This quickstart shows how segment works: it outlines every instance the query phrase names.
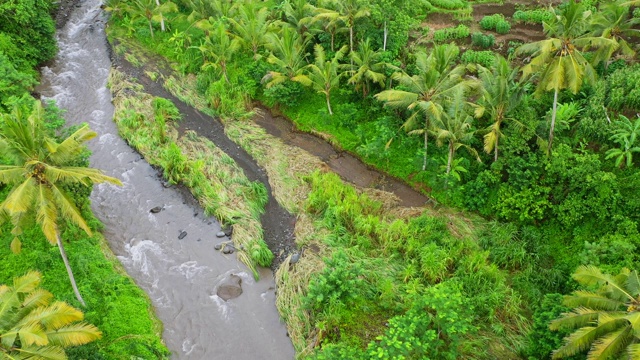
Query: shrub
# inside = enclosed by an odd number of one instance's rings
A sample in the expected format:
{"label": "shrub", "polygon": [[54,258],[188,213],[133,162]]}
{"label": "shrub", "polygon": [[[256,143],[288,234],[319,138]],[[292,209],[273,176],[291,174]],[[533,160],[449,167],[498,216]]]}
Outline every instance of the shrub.
{"label": "shrub", "polygon": [[495,36],[491,35],[492,34],[486,35],[480,32],[476,32],[471,35],[472,44],[475,46],[481,47],[481,48],[485,49],[489,48],[493,46],[495,42]]}
{"label": "shrub", "polygon": [[466,26],[461,24],[454,28],[445,28],[435,31],[433,40],[437,43],[443,43],[452,40],[462,39],[468,37],[470,34],[469,28]]}
{"label": "shrub", "polygon": [[437,8],[449,10],[456,10],[460,9],[465,8],[468,4],[466,0],[430,0],[431,5]]}
{"label": "shrub", "polygon": [[479,64],[483,66],[488,68],[492,66],[495,60],[495,55],[492,51],[486,50],[488,51],[480,51],[468,50],[461,55],[461,61],[465,63],[472,63]]}
{"label": "shrub", "polygon": [[544,9],[535,9],[533,10],[519,10],[514,13],[513,18],[516,22],[517,21],[528,23],[536,23],[540,24],[553,18],[553,14],[551,11]]}
{"label": "shrub", "polygon": [[486,16],[481,19],[480,24],[481,28],[485,30],[494,30],[500,34],[504,34],[508,33],[511,27],[509,23],[504,17],[504,15],[500,14],[495,14],[493,15]]}
{"label": "shrub", "polygon": [[308,292],[304,299],[305,306],[309,309],[319,310],[330,303],[337,302],[345,302],[355,299],[363,284],[362,276],[364,272],[363,267],[358,263],[353,263],[344,251],[340,250],[330,258],[324,258],[326,266],[323,272],[313,277],[309,285]]}
{"label": "shrub", "polygon": [[506,34],[510,31],[511,27],[510,23],[509,22],[505,20],[502,20],[498,22],[495,27],[495,31],[499,34]]}

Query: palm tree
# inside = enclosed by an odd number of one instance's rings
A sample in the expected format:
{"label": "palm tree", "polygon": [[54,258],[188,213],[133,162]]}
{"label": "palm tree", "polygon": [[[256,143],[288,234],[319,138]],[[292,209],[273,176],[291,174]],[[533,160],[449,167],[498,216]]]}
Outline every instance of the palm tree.
{"label": "palm tree", "polygon": [[288,81],[298,82],[305,86],[311,85],[311,80],[303,73],[307,64],[305,56],[306,41],[302,41],[302,37],[291,27],[286,25],[281,28],[280,33],[270,33],[267,37],[269,43],[268,46],[271,52],[267,60],[271,64],[275,65],[279,71],[270,71],[263,77],[262,82],[265,83],[267,88]]}
{"label": "palm tree", "polygon": [[349,30],[350,47],[349,45],[350,52],[353,52],[354,46],[354,27],[357,20],[369,16],[370,12],[368,8],[364,6],[360,0],[330,0],[335,11],[341,15],[342,20]]}
{"label": "palm tree", "polygon": [[634,18],[630,18],[630,13],[629,6],[625,6],[622,1],[602,3],[598,12],[595,13],[591,22],[591,27],[593,35],[603,37],[614,41],[608,46],[603,46],[597,50],[594,62],[596,65],[600,62],[605,62],[605,69],[609,59],[617,52],[622,56],[628,58],[635,56],[635,52],[627,41],[631,37],[637,37],[640,32],[632,27],[639,22]]}
{"label": "palm tree", "polygon": [[[456,61],[459,51],[458,47],[453,44],[445,44],[443,45],[435,45],[432,51],[429,55],[421,51],[416,54],[416,63],[417,75],[410,76],[405,73],[395,73],[391,78],[398,81],[405,90],[392,89],[383,91],[375,95],[376,99],[385,102],[386,106],[407,109],[413,113],[402,126],[411,134],[422,134],[424,138],[424,153],[422,171],[426,170],[428,143],[428,135],[431,120],[440,118],[443,112],[443,106],[451,100],[458,87],[470,88],[470,83],[462,78],[466,70],[461,65],[455,66]],[[423,116],[423,126],[419,129],[414,129],[421,116]]]}
{"label": "palm tree", "polygon": [[227,67],[228,63],[233,57],[240,47],[239,41],[236,39],[232,39],[223,23],[217,23],[213,29],[205,38],[203,43],[197,48],[203,53],[204,62],[202,69],[212,68],[218,70],[220,70],[226,82],[230,83],[227,72]]}
{"label": "palm tree", "polygon": [[446,110],[441,116],[434,119],[432,126],[432,132],[436,138],[436,143],[439,147],[446,143],[448,147],[448,158],[446,168],[446,175],[449,176],[456,151],[461,147],[465,148],[480,161],[480,159],[475,149],[466,144],[473,139],[475,132],[472,128],[473,122],[473,118],[469,112],[470,107],[465,98],[465,89],[461,87],[457,87],[449,104]]}
{"label": "palm tree", "polygon": [[270,22],[268,21],[269,13],[267,7],[260,7],[254,2],[249,2],[239,7],[239,20],[232,18],[228,19],[233,25],[234,31],[243,44],[252,51],[254,55],[254,60],[259,58],[258,50],[266,45],[267,41],[266,35],[269,31]]}
{"label": "palm tree", "polygon": [[522,68],[524,78],[530,77],[533,73],[538,75],[538,83],[536,92],[539,94],[548,91],[554,91],[554,96],[549,138],[547,151],[550,153],[552,146],[557,110],[559,90],[568,89],[574,93],[578,92],[584,82],[592,82],[595,78],[595,71],[580,49],[591,47],[601,48],[611,44],[613,40],[592,36],[588,33],[590,12],[586,11],[581,3],[571,0],[560,10],[556,10],[556,14],[551,21],[544,23],[544,29],[547,39],[523,45],[516,50],[516,54],[533,54],[530,62]]}
{"label": "palm tree", "polygon": [[[154,39],[153,22],[160,22],[164,24],[164,20],[163,14],[174,12],[178,12],[177,6],[173,3],[169,1],[166,2],[161,5],[155,0],[132,0],[127,6],[127,11],[133,20],[140,18],[144,18],[148,23],[151,36]],[[164,25],[162,29],[164,32]]]}
{"label": "palm tree", "polygon": [[280,6],[282,13],[282,18],[297,31],[301,38],[307,39],[308,31],[314,22],[314,17],[317,11],[316,7],[311,4],[306,0],[284,0]]}
{"label": "palm tree", "polygon": [[313,24],[318,22],[322,23],[322,29],[325,33],[329,33],[330,37],[331,51],[335,51],[335,36],[340,32],[348,30],[345,26],[344,19],[339,12],[323,8],[317,8],[316,10],[317,14],[313,18]]}
{"label": "palm tree", "polygon": [[339,62],[346,52],[346,46],[337,51],[332,60],[326,60],[324,48],[320,44],[316,44],[314,48],[315,56],[315,62],[308,65],[309,77],[312,86],[317,92],[325,95],[328,111],[330,115],[333,115],[330,100],[331,91],[339,85],[339,81],[340,75],[337,73],[340,66]]}
{"label": "palm tree", "polygon": [[0,205],[0,213],[5,213],[6,217],[0,217],[0,224],[9,219],[13,226],[14,238],[10,246],[14,252],[19,252],[21,248],[19,236],[27,218],[34,215],[46,238],[53,246],[57,244],[75,294],[79,302],[84,306],[85,304],[79,292],[61,239],[58,223],[61,217],[73,222],[91,236],[91,230],[72,200],[64,185],[69,184],[81,184],[89,187],[94,183],[106,182],[121,185],[119,180],[102,174],[99,170],[71,165],[83,150],[82,144],[98,135],[85,125],[59,143],[47,134],[44,125],[44,110],[39,101],[34,100],[32,112],[28,115],[20,106],[15,106],[12,113],[4,115],[0,127],[0,152],[10,161],[10,165],[0,165],[0,183],[6,184],[12,187],[6,198]]}
{"label": "palm tree", "polygon": [[65,348],[85,344],[101,338],[101,333],[95,326],[82,322],[84,315],[81,311],[70,306],[64,302],[49,303],[54,296],[47,291],[39,288],[41,277],[40,273],[32,271],[21,277],[15,278],[12,286],[0,285],[0,358],[5,359],[66,359]]}
{"label": "palm tree", "polygon": [[562,347],[553,352],[552,359],[560,359],[581,353],[588,350],[587,358],[595,360],[617,359],[624,354],[626,359],[640,359],[640,277],[637,270],[622,269],[619,275],[614,276],[607,274],[603,274],[596,266],[580,266],[572,277],[582,285],[590,287],[599,287],[594,291],[582,290],[574,291],[572,295],[565,296],[564,305],[574,308],[572,312],[563,314],[560,318],[551,322],[550,330],[569,329],[578,329],[565,338],[565,342]]}
{"label": "palm tree", "polygon": [[606,152],[606,159],[616,158],[615,165],[621,167],[623,164],[629,167],[633,166],[633,153],[640,153],[640,146],[636,145],[636,141],[640,136],[640,117],[637,118],[635,122],[632,123],[628,118],[623,115],[619,115],[620,119],[617,123],[618,128],[610,139],[620,145],[620,148],[615,148],[611,149]]}
{"label": "palm tree", "polygon": [[348,79],[348,83],[355,85],[356,89],[361,88],[365,99],[370,90],[370,82],[378,83],[381,86],[383,86],[386,78],[384,71],[386,63],[382,61],[382,53],[378,51],[374,51],[371,47],[368,37],[364,42],[360,44],[358,51],[350,53],[350,57],[354,66],[349,72],[350,78]]}
{"label": "palm tree", "polygon": [[494,65],[490,70],[479,65],[478,73],[482,86],[482,96],[475,112],[476,117],[480,117],[487,113],[492,123],[487,129],[488,131],[484,136],[484,149],[487,154],[494,152],[494,161],[498,161],[499,141],[502,134],[501,128],[502,124],[505,120],[511,121],[521,126],[515,119],[507,117],[511,110],[515,109],[520,103],[522,92],[516,81],[519,70],[511,68],[509,61],[497,54]]}

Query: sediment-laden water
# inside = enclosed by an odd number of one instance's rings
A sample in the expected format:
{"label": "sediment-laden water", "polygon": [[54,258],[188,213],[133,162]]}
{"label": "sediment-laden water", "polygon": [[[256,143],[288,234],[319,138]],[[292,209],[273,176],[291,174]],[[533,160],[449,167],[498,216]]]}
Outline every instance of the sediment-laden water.
{"label": "sediment-laden water", "polygon": [[[174,187],[166,188],[155,170],[120,138],[113,120],[113,108],[109,91],[106,87],[110,64],[100,0],[86,0],[70,14],[70,19],[58,34],[60,51],[54,62],[42,70],[42,85],[38,90],[46,99],[54,99],[59,106],[67,111],[65,116],[69,124],[88,123],[100,136],[88,144],[93,153],[90,160],[91,166],[102,169],[109,175],[117,177],[124,183],[123,187],[104,185],[96,186],[91,197],[95,214],[105,225],[104,235],[127,271],[150,296],[158,316],[164,324],[164,338],[175,359],[293,359],[294,351],[274,304],[275,296],[273,277],[269,270],[263,269],[260,282],[255,282],[246,267],[235,259],[235,255],[226,256],[214,250],[214,245],[221,240],[214,236],[221,228],[214,219],[203,216],[203,212],[188,193]],[[226,302],[216,295],[217,286],[233,275],[241,277],[243,294]],[[150,208],[164,207],[159,213],[150,213]]]}

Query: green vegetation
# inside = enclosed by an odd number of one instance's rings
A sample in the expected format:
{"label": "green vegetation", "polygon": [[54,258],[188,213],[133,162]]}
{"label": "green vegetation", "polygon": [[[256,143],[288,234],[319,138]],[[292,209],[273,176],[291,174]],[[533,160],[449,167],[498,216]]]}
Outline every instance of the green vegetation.
{"label": "green vegetation", "polygon": [[52,58],[57,51],[56,42],[54,37],[55,25],[50,15],[54,8],[54,2],[50,0],[19,0],[0,3],[0,111],[5,110],[9,96],[20,96],[25,92],[31,89],[36,84],[38,76],[36,66]]}
{"label": "green vegetation", "polygon": [[546,9],[533,9],[531,10],[517,10],[513,15],[513,20],[527,23],[540,24],[544,22],[549,21],[553,18],[553,12]]}
{"label": "green vegetation", "polygon": [[80,311],[63,302],[57,301],[51,304],[52,294],[45,290],[39,289],[42,276],[37,272],[30,272],[23,276],[13,279],[13,286],[0,285],[0,303],[2,307],[0,314],[0,339],[0,350],[4,358],[12,359],[17,358],[47,358],[66,359],[65,348],[85,344],[101,338],[101,333],[95,326],[85,323],[77,323],[84,319],[84,314]]}
{"label": "green vegetation", "polygon": [[495,43],[495,36],[491,34],[487,35],[480,32],[476,32],[471,35],[472,44],[481,48],[486,49],[493,47]]}
{"label": "green vegetation", "polygon": [[565,305],[573,308],[572,312],[563,314],[562,317],[551,322],[550,326],[552,330],[567,328],[579,328],[565,339],[564,345],[553,352],[553,359],[558,359],[581,353],[588,350],[588,357],[595,359],[605,359],[618,357],[624,354],[632,359],[640,355],[639,333],[640,327],[640,278],[637,271],[623,268],[619,274],[614,276],[602,273],[598,268],[591,266],[580,266],[573,275],[574,279],[584,286],[597,287],[595,291],[583,290],[574,291],[572,295],[566,296],[564,300]]}
{"label": "green vegetation", "polygon": [[[640,68],[629,64],[636,43],[612,30],[617,20],[622,30],[634,27],[629,8],[620,3],[564,3],[545,14],[545,41],[496,47],[519,58],[512,62],[489,52],[460,51],[456,42],[468,46],[469,28],[464,25],[436,30],[433,44],[410,43],[406,35],[428,12],[466,12],[463,3],[431,4],[410,9],[396,1],[349,1],[350,10],[329,1],[245,1],[214,9],[197,6],[197,2],[177,1],[180,12],[165,17],[173,33],[159,31],[153,39],[143,18],[132,23],[124,13],[113,17],[110,36],[131,48],[130,42],[167,58],[181,74],[164,74],[165,87],[203,111],[222,116],[228,135],[259,160],[278,184],[276,198],[297,215],[296,236],[304,255],[297,264],[278,269],[278,304],[299,356],[333,359],[384,358],[473,358],[484,359],[547,358],[562,345],[563,332],[551,332],[547,323],[568,310],[558,299],[576,289],[568,277],[580,266],[592,265],[614,274],[637,263],[640,245],[637,158],[634,114],[640,110],[634,93]],[[322,136],[338,148],[356,154],[367,164],[405,180],[432,197],[437,209],[403,209],[375,190],[356,190],[330,174],[313,173],[295,163],[303,160],[320,167],[319,160],[303,158],[250,123],[251,100],[258,100],[286,115],[302,130]],[[197,23],[206,19],[240,44],[233,57],[222,60],[207,56],[197,48],[211,35]],[[309,86],[319,60],[332,76],[315,78],[315,89]],[[506,18],[496,15],[490,30],[509,32]],[[249,35],[239,28],[267,29],[263,38]],[[476,35],[473,44],[479,47],[491,40]],[[602,17],[586,10],[597,5]],[[516,21],[535,22],[520,14]],[[371,16],[348,16],[369,11]],[[465,215],[444,206],[466,210]]]}
{"label": "green vegetation", "polygon": [[452,40],[456,40],[463,39],[469,37],[470,33],[469,28],[463,24],[457,25],[459,26],[449,28],[445,28],[434,31],[433,38],[433,42],[440,43],[449,42]]}
{"label": "green vegetation", "polygon": [[492,15],[486,16],[481,19],[480,24],[481,28],[485,30],[493,30],[500,34],[504,34],[508,33],[511,27],[510,23],[506,20],[502,14],[496,14]]}

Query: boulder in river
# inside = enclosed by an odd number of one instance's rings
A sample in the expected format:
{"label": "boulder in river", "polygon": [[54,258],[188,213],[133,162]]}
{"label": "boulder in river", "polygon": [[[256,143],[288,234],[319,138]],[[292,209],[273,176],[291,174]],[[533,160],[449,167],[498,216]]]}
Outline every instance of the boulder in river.
{"label": "boulder in river", "polygon": [[181,231],[178,237],[178,239],[182,240],[183,239],[187,236],[187,232],[185,231]]}
{"label": "boulder in river", "polygon": [[220,231],[216,233],[216,237],[221,238],[227,235],[225,233],[224,231]]}
{"label": "boulder in river", "polygon": [[240,276],[233,274],[231,274],[221,282],[217,289],[216,294],[221,298],[226,301],[236,298],[241,295],[243,291],[241,286],[242,280]]}
{"label": "boulder in river", "polygon": [[222,252],[225,254],[232,254],[235,250],[235,249],[232,245],[228,244],[223,248]]}
{"label": "boulder in river", "polygon": [[231,236],[233,233],[233,225],[231,225],[227,227],[222,230],[226,236]]}
{"label": "boulder in river", "polygon": [[153,208],[148,212],[156,214],[157,213],[161,212],[164,208],[160,206],[157,206]]}

